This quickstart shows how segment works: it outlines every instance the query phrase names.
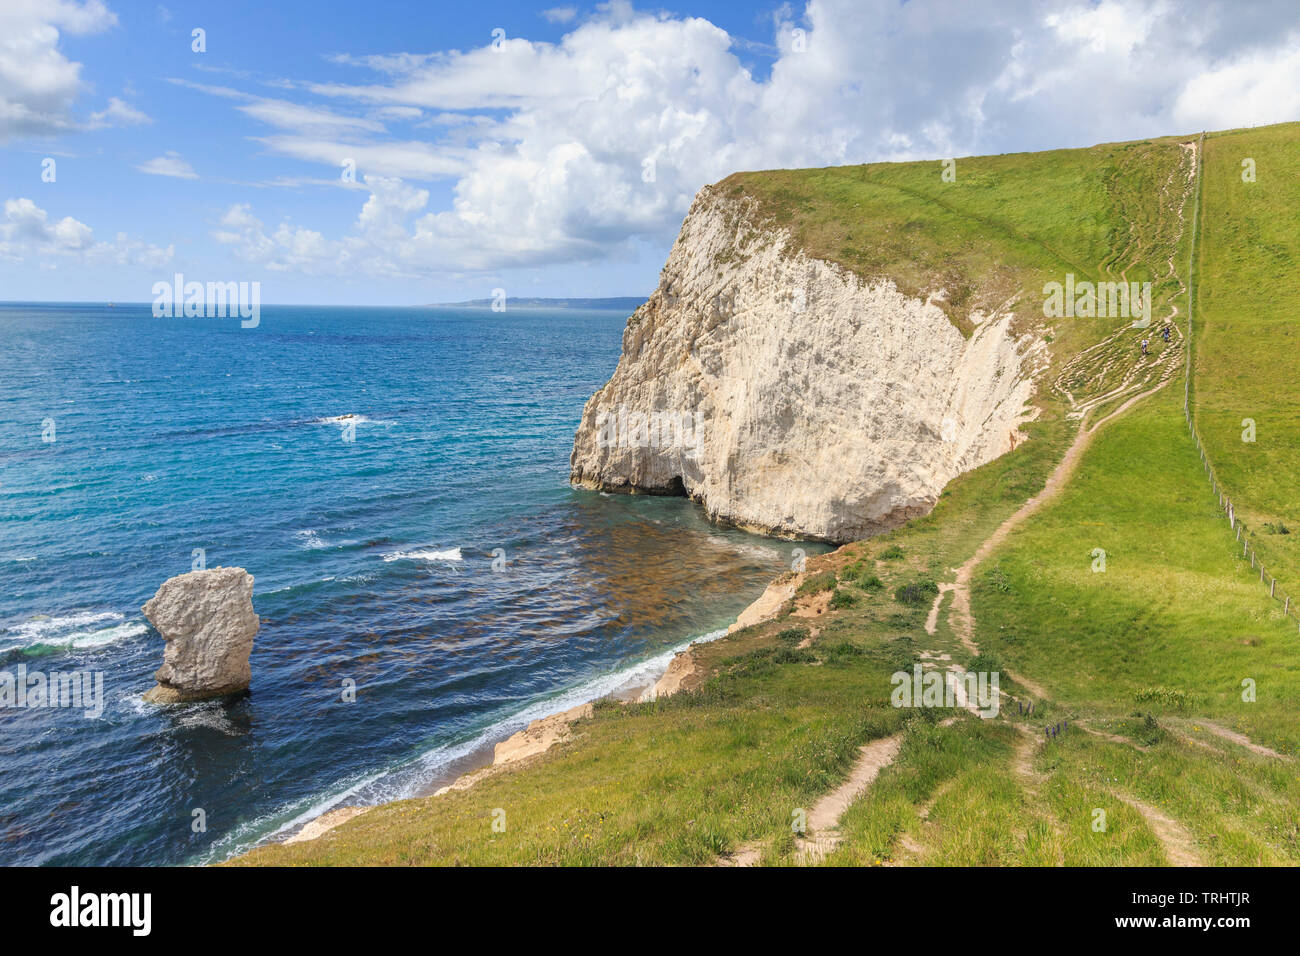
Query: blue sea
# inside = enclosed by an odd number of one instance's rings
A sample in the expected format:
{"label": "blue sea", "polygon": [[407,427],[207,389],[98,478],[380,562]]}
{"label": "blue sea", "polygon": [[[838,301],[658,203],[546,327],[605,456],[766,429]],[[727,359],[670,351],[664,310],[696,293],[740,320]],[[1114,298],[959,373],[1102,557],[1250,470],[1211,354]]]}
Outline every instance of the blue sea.
{"label": "blue sea", "polygon": [[[331,806],[375,803],[427,793],[484,759],[484,749],[538,716],[652,681],[678,647],[722,629],[790,562],[792,546],[712,525],[685,499],[601,495],[568,487],[572,436],[585,401],[614,372],[626,314],[605,311],[424,308],[263,307],[260,326],[244,330],[236,319],[154,319],[148,305],[4,304],[0,317],[0,671],[102,672],[106,705],[101,716],[53,708],[0,708],[0,864],[150,865],[213,862],[289,833]],[[139,609],[164,580],[200,562],[245,568],[255,577],[254,604],[263,621],[252,656],[253,687],[243,699],[161,708],[143,703],[164,645]]]}

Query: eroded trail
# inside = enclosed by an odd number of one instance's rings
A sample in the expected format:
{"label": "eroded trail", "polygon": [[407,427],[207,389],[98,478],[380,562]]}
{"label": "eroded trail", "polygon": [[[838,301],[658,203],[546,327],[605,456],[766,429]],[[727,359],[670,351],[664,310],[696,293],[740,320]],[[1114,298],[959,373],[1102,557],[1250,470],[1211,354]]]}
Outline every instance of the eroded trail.
{"label": "eroded trail", "polygon": [[[935,634],[943,600],[950,593],[949,626],[968,652],[979,654],[969,588],[975,571],[1020,525],[1058,495],[1070,479],[1098,431],[1139,402],[1164,388],[1177,372],[1186,343],[1174,320],[1180,310],[1171,300],[1164,324],[1171,336],[1162,351],[1130,360],[1136,337],[1151,335],[1151,329],[1126,325],[1066,363],[1052,388],[1072,405],[1066,417],[1080,422],[1074,439],[1038,494],[1028,499],[993,531],[955,572],[954,581],[941,585],[924,624],[927,634]],[[1123,797],[1143,815],[1175,865],[1196,865],[1192,839],[1180,825],[1142,802]],[[1174,208],[1181,237],[1184,209],[1194,181],[1199,158],[1195,145],[1189,145],[1185,186]],[[1032,752],[1036,742],[1032,739],[1018,749],[1013,767],[1018,776],[1033,790]],[[1023,675],[1008,671],[1008,676],[1041,700],[1049,699],[1045,689]],[[1098,410],[1115,403],[1119,404],[1093,423],[1089,421]],[[1169,276],[1177,276],[1172,254],[1168,260]],[[1074,391],[1087,389],[1091,393],[1085,398],[1077,398]],[[1181,282],[1181,292],[1186,292],[1186,284]],[[1175,175],[1165,186],[1172,187]]]}
{"label": "eroded trail", "polygon": [[1253,741],[1243,734],[1206,719],[1196,719],[1189,722],[1194,729],[1201,730],[1220,739],[1244,748],[1257,755],[1275,759],[1286,759],[1285,755],[1271,748]]}
{"label": "eroded trail", "polygon": [[[1079,422],[1073,441],[1040,492],[1027,500],[991,533],[955,572],[954,581],[942,584],[924,623],[927,634],[935,634],[944,599],[951,593],[948,622],[954,634],[971,654],[979,654],[969,590],[975,569],[1004,542],[1013,531],[1060,493],[1098,432],[1137,403],[1163,389],[1178,371],[1186,343],[1174,320],[1180,309],[1170,300],[1168,315],[1161,321],[1171,336],[1160,351],[1133,356],[1141,338],[1155,336],[1148,311],[1147,326],[1126,324],[1067,362],[1052,387],[1071,406],[1066,418]],[[799,863],[816,863],[840,844],[839,821],[845,810],[866,792],[884,767],[893,762],[901,747],[902,734],[866,743],[846,781],[819,801],[808,814],[806,834],[797,837]],[[1155,808],[1132,797],[1115,794],[1140,813],[1174,865],[1199,865],[1192,836],[1183,826]],[[1024,735],[1014,755],[1012,771],[1032,793],[1040,781],[1033,768],[1033,757],[1041,742],[1024,727],[1017,727]],[[1184,211],[1200,159],[1194,144],[1189,144],[1184,188],[1168,204],[1177,221],[1177,236],[1181,236]],[[722,864],[734,866],[754,866],[761,860],[761,847],[748,843]],[[1012,679],[1042,700],[1049,699],[1044,689],[1022,675],[1007,672]],[[1181,167],[1170,176],[1161,195],[1173,193]],[[1172,253],[1168,260],[1169,276],[1178,278]],[[924,848],[914,845],[904,848],[919,858]],[[1089,420],[1109,408],[1099,419]]]}
{"label": "eroded trail", "polygon": [[[839,820],[848,807],[867,791],[882,769],[892,763],[899,751],[902,741],[902,733],[874,740],[859,748],[859,755],[848,777],[839,787],[822,797],[807,814],[805,832],[796,836],[798,863],[813,863],[823,858],[837,846],[841,839],[838,829]],[[761,857],[761,845],[752,843],[744,846],[731,857],[722,861],[723,865],[742,867],[757,865]]]}
{"label": "eroded trail", "polygon": [[1141,815],[1149,828],[1161,844],[1170,865],[1177,867],[1192,867],[1203,866],[1204,862],[1196,850],[1195,841],[1190,832],[1180,823],[1149,804],[1122,793],[1113,792],[1113,796],[1131,807]]}
{"label": "eroded trail", "polygon": [[882,769],[892,763],[901,748],[902,734],[896,734],[890,737],[877,739],[860,748],[859,757],[845,782],[817,802],[807,816],[807,833],[797,838],[800,862],[811,863],[822,859],[838,845],[841,839],[838,828],[840,817],[872,784]]}

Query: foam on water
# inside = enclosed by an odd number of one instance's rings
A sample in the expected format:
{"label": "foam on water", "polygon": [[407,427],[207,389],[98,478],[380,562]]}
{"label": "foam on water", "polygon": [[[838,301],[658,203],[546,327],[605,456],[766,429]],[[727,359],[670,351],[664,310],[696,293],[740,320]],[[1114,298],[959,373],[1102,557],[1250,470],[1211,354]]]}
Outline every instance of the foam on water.
{"label": "foam on water", "polygon": [[[124,622],[124,615],[117,612],[102,612],[84,611],[56,617],[38,617],[9,628],[0,637],[0,652],[45,647],[69,649],[82,649],[106,646],[147,632],[147,625],[138,621]],[[90,626],[111,621],[118,622],[107,627],[97,628]]]}
{"label": "foam on water", "polygon": [[327,546],[314,529],[303,529],[295,532],[295,537],[301,541],[299,546],[305,550],[320,550],[326,548]]}
{"label": "foam on water", "polygon": [[457,547],[445,550],[422,550],[393,552],[383,555],[383,561],[388,562],[406,560],[429,561],[445,561],[458,562],[463,560],[461,548]]}

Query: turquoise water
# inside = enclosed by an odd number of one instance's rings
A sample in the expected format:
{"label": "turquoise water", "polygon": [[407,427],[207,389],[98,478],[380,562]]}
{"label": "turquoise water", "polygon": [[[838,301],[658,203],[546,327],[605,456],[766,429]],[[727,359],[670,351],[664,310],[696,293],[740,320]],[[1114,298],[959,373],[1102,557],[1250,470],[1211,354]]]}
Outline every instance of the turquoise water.
{"label": "turquoise water", "polygon": [[[97,719],[66,708],[0,708],[0,864],[162,864],[218,860],[294,827],[334,804],[372,803],[422,793],[455,773],[469,754],[547,712],[645,679],[678,645],[722,627],[789,563],[791,546],[712,526],[685,500],[575,492],[567,483],[572,436],[585,401],[613,373],[626,316],[622,312],[266,307],[256,330],[227,319],[154,319],[148,306],[0,304],[0,670],[103,672],[106,707]],[[165,577],[189,571],[199,548],[208,566],[241,565],[255,576],[254,603],[263,620],[252,657],[253,693],[240,701],[158,709],[140,701],[161,661],[162,642],[139,611]],[[358,415],[350,442],[337,417]],[[348,680],[357,684],[355,703],[342,698]]]}

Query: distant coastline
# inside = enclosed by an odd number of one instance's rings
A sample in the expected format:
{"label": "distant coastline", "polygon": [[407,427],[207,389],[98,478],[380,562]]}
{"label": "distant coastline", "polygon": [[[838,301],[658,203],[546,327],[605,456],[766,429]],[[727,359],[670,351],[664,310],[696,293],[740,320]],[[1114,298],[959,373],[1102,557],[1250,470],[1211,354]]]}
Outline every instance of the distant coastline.
{"label": "distant coastline", "polygon": [[[628,296],[624,297],[592,298],[507,297],[505,301],[510,308],[562,309],[623,309],[633,311],[645,302],[648,296]],[[457,302],[433,303],[422,307],[490,308],[494,301],[491,297]]]}

